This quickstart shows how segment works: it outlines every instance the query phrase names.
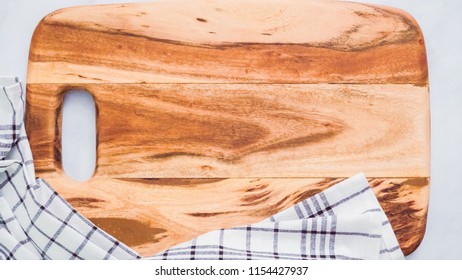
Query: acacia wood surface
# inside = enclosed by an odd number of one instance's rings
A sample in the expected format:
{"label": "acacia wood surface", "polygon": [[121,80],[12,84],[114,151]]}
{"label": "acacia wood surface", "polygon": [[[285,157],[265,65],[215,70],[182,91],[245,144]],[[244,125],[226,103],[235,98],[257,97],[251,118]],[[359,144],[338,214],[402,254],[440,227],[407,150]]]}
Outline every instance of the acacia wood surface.
{"label": "acacia wood surface", "polygon": [[[401,247],[406,254],[412,252],[422,240],[425,229],[429,188],[429,101],[426,56],[422,34],[415,20],[404,12],[391,8],[335,1],[260,1],[181,1],[78,7],[59,10],[45,17],[36,29],[31,43],[27,83],[27,127],[38,177],[44,178],[81,213],[143,255],[148,256],[210,230],[256,222],[361,171],[365,172],[397,235]],[[97,161],[95,175],[88,182],[77,182],[64,175],[61,164],[61,111],[64,93],[71,89],[86,89],[94,97],[97,108]]]}
{"label": "acacia wood surface", "polygon": [[399,10],[354,3],[326,1],[293,1],[274,0],[262,2],[257,0],[245,1],[164,1],[153,3],[90,6],[59,10],[45,17],[37,28],[31,43],[28,83],[58,83],[164,83],[173,82],[190,83],[231,82],[274,83],[406,83],[427,84],[426,56],[423,38],[418,26],[410,16]]}
{"label": "acacia wood surface", "polygon": [[[361,170],[370,176],[409,177],[424,177],[429,175],[428,157],[429,137],[427,88],[413,85],[352,85],[312,84],[296,85],[266,84],[262,85],[248,84],[91,84],[75,86],[84,87],[93,95],[98,106],[98,143],[96,176],[104,176],[128,178],[177,178],[278,177],[345,177]],[[30,102],[30,122],[39,133],[35,133],[32,149],[45,157],[36,160],[36,168],[43,170],[55,168],[60,142],[61,128],[56,121],[59,117],[65,89],[55,84],[28,85],[28,95],[34,102]]]}

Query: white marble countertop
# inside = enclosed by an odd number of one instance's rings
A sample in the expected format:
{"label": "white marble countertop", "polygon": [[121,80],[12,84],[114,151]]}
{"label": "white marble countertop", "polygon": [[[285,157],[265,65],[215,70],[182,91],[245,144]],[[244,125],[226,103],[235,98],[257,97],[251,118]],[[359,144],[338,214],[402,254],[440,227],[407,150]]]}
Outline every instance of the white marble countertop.
{"label": "white marble countertop", "polygon": [[[462,40],[462,1],[458,0],[357,0],[357,2],[365,2],[397,7],[407,11],[417,19],[424,33],[428,55],[431,99],[431,149],[431,197],[426,235],[421,245],[408,259],[462,259],[462,184],[459,180],[462,173]],[[42,17],[59,8],[78,5],[119,3],[124,2],[144,2],[129,0],[68,0],[64,1],[46,0],[0,0],[0,75],[18,75],[24,82],[26,77],[28,50],[32,32]]]}

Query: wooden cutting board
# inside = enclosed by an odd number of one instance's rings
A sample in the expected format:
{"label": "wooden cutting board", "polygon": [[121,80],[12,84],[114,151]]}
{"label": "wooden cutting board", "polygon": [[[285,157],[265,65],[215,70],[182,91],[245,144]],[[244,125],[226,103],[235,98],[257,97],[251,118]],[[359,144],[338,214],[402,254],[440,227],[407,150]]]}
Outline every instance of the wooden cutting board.
{"label": "wooden cutting board", "polygon": [[[200,0],[90,6],[62,9],[48,15],[39,24],[31,42],[27,82],[27,127],[38,176],[45,179],[86,217],[143,255],[148,256],[208,231],[256,222],[288,207],[358,172],[364,172],[388,216],[406,255],[410,253],[421,243],[425,230],[429,193],[429,98],[426,55],[422,33],[412,17],[397,9],[345,2],[294,0],[248,1]],[[64,93],[71,89],[85,89],[93,95],[97,108],[97,166],[94,176],[86,182],[76,182],[63,173],[61,155],[61,111]]]}

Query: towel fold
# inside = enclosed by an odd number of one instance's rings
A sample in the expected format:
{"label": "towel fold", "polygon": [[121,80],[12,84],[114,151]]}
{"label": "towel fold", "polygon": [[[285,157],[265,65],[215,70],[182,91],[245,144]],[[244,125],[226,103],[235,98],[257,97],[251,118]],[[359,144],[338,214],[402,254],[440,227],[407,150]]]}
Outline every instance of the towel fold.
{"label": "towel fold", "polygon": [[21,85],[15,77],[0,77],[0,87],[2,88],[0,94],[0,160],[4,158],[11,149],[16,141],[18,140],[20,130],[22,126],[25,103],[23,97]]}
{"label": "towel fold", "polygon": [[[326,190],[258,223],[209,232],[184,243],[175,246],[147,259],[326,259],[403,259],[403,255],[389,222],[367,181],[364,174],[360,173],[331,187]],[[0,77],[0,146],[0,259],[139,259],[141,256],[96,226],[76,211],[44,180],[35,178],[32,156],[23,123],[25,104],[24,92],[16,77]]]}

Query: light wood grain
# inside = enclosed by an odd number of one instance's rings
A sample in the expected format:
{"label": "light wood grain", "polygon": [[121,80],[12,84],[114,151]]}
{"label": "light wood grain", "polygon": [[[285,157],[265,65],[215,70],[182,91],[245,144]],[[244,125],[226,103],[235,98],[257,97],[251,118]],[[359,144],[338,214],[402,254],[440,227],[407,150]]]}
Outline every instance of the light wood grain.
{"label": "light wood grain", "polygon": [[426,57],[422,34],[412,18],[404,12],[355,3],[312,1],[285,1],[281,0],[261,1],[167,1],[152,3],[81,7],[56,11],[45,18],[36,29],[31,45],[28,83],[48,83],[55,80],[64,83],[166,83],[172,82],[197,83],[223,82],[284,83],[427,83]]}
{"label": "light wood grain", "polygon": [[[128,178],[197,178],[258,177],[345,177],[360,170],[371,176],[388,177],[429,177],[429,101],[426,87],[403,85],[261,85],[238,84],[210,85],[175,84],[121,85],[92,84],[83,86],[93,95],[98,106],[98,144],[96,176],[104,176]],[[61,128],[56,121],[59,117],[63,98],[61,86],[53,84],[29,85],[30,108],[28,117],[34,128],[30,133],[32,149],[41,156],[35,160],[36,169],[42,171],[60,168],[60,149],[53,146],[60,143]]]}
{"label": "light wood grain", "polygon": [[[36,29],[31,43],[27,82],[27,127],[38,176],[43,177],[79,211],[98,225],[142,254],[148,256],[210,230],[256,222],[361,171],[365,172],[397,235],[401,247],[407,255],[418,246],[424,236],[429,192],[430,119],[426,53],[422,34],[413,17],[397,9],[345,2],[327,1],[234,1],[216,0],[212,1],[173,1],[80,7],[59,10],[45,17]],[[69,89],[85,89],[93,95],[97,108],[97,164],[94,176],[87,182],[75,182],[62,172],[61,145],[61,113],[63,96]]]}

